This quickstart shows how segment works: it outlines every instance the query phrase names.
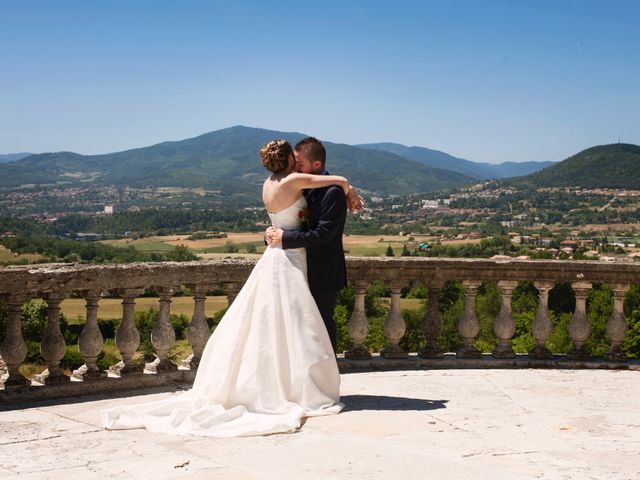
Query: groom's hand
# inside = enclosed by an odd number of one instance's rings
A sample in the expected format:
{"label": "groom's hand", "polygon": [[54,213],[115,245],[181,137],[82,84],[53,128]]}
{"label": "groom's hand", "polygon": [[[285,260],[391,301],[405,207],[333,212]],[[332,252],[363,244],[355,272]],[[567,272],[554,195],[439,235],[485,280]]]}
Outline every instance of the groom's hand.
{"label": "groom's hand", "polygon": [[279,245],[282,243],[283,229],[277,229],[273,226],[266,229],[266,240],[268,245],[271,246],[275,245]]}

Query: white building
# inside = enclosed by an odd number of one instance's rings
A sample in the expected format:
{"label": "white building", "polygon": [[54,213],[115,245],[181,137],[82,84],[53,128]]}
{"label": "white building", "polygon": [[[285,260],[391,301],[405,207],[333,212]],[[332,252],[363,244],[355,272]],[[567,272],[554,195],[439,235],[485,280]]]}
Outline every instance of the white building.
{"label": "white building", "polygon": [[425,208],[435,209],[439,207],[439,201],[437,200],[422,200],[422,207]]}

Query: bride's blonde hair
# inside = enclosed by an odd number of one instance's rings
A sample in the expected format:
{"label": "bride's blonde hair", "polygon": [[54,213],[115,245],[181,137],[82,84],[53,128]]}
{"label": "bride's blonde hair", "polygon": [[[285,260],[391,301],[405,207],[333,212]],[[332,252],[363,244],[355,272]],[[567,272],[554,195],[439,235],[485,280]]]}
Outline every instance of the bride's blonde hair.
{"label": "bride's blonde hair", "polygon": [[293,154],[293,150],[290,144],[285,140],[279,139],[267,142],[260,150],[260,158],[264,167],[274,173],[277,173],[287,168],[289,161],[289,156]]}

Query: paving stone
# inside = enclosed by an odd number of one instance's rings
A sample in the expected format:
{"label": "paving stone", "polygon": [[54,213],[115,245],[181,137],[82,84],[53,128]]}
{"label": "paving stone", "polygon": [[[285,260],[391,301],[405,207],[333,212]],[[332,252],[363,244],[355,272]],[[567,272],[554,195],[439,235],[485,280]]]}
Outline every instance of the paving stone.
{"label": "paving stone", "polygon": [[347,406],[340,415],[309,418],[298,433],[231,439],[167,436],[140,429],[108,432],[99,426],[99,409],[118,405],[141,403],[175,394],[163,387],[150,394],[118,398],[104,396],[76,403],[70,402],[0,413],[0,478],[13,480],[133,478],[178,479],[269,479],[361,478],[374,479],[407,478],[454,479],[633,480],[640,478],[640,415],[635,402],[640,396],[639,372],[594,370],[437,370],[347,374],[342,376],[342,397]]}

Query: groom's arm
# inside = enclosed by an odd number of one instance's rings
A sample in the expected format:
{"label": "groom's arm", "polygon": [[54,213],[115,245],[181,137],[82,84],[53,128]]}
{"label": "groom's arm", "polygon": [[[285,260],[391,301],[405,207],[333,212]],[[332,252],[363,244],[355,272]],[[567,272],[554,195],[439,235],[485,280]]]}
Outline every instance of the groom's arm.
{"label": "groom's arm", "polygon": [[340,233],[344,224],[346,218],[347,206],[346,198],[342,189],[333,186],[328,189],[321,202],[321,206],[318,225],[314,228],[306,231],[284,231],[282,235],[282,247],[286,249],[290,248],[311,247],[319,247],[327,244]]}

